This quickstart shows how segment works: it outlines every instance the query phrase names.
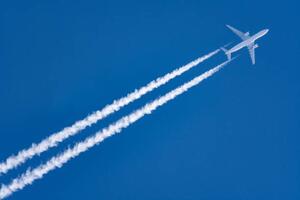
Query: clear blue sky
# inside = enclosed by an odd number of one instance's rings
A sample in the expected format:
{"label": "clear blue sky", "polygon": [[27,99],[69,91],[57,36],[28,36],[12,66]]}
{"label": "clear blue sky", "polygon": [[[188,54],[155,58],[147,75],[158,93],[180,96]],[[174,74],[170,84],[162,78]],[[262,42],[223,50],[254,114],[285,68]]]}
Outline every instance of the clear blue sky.
{"label": "clear blue sky", "polygon": [[[258,41],[259,47],[256,52],[257,63],[253,68],[246,50],[239,52],[241,56],[219,73],[130,127],[117,136],[111,138],[70,162],[66,166],[51,173],[22,191],[16,193],[11,199],[42,199],[46,200],[81,199],[132,200],[145,199],[211,200],[254,199],[259,200],[300,199],[300,149],[299,145],[300,121],[300,74],[299,55],[300,51],[299,1],[263,1],[257,0],[245,1],[186,1],[182,0],[162,1],[13,1],[0,2],[0,160],[68,125],[157,77],[176,68],[229,42],[238,43],[239,39],[224,26],[229,24],[251,34],[268,27],[270,32]],[[29,166],[36,166],[75,142],[82,139],[140,106],[225,60],[225,55],[220,54],[161,88],[66,142],[60,147],[53,150],[0,178],[0,182],[6,183]]]}

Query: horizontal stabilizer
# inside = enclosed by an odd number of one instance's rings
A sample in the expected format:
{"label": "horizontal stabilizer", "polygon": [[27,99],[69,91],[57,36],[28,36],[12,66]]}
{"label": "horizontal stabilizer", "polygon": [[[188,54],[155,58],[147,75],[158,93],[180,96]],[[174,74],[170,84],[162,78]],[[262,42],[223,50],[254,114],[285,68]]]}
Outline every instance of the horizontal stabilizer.
{"label": "horizontal stabilizer", "polygon": [[231,60],[231,53],[227,51],[229,50],[225,49],[227,48],[221,47],[221,51],[222,49],[226,55],[228,60]]}

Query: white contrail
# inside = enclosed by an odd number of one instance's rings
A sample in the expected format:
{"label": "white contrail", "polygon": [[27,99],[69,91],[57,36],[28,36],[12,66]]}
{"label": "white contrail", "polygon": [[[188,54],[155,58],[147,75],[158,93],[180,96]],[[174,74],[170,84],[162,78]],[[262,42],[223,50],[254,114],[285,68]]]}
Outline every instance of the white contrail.
{"label": "white contrail", "polygon": [[185,65],[167,74],[152,81],[146,85],[126,95],[126,96],[114,101],[112,104],[107,105],[101,110],[99,110],[88,116],[82,120],[76,122],[71,126],[65,128],[59,132],[55,133],[41,141],[41,142],[37,144],[33,144],[30,148],[19,151],[17,155],[13,155],[9,157],[2,163],[0,163],[0,175],[6,173],[11,169],[15,168],[34,156],[48,150],[49,148],[57,146],[59,143],[72,136],[77,134],[82,130],[113,113],[117,111],[121,108],[138,99],[147,93],[165,84],[172,79],[182,74],[207,59],[218,53],[219,49],[216,50]]}
{"label": "white contrail", "polygon": [[0,192],[0,199],[6,198],[15,192],[22,189],[27,185],[32,184],[35,180],[40,179],[46,174],[56,168],[60,168],[67,162],[73,158],[77,157],[79,154],[84,152],[103,141],[105,139],[117,133],[121,132],[121,130],[127,127],[141,118],[147,114],[151,114],[155,109],[173,99],[177,96],[183,93],[192,87],[195,86],[218,71],[230,61],[226,61],[212,69],[208,71],[188,82],[182,85],[161,97],[147,104],[141,108],[130,114],[124,117],[112,124],[98,132],[94,135],[89,137],[83,141],[76,144],[73,148],[65,150],[63,153],[51,158],[51,159],[44,164],[39,166],[32,170],[28,170],[18,178],[14,179],[9,185],[2,185]]}

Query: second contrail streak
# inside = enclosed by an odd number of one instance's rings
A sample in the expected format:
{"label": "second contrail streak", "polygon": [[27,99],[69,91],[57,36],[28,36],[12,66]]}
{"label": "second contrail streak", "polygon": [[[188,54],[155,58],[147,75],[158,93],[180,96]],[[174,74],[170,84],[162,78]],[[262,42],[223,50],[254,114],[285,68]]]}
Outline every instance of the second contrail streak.
{"label": "second contrail streak", "polygon": [[73,158],[77,157],[80,154],[88,150],[101,142],[105,139],[119,132],[133,123],[140,119],[144,116],[152,113],[155,109],[173,99],[179,95],[185,92],[189,89],[195,86],[204,80],[208,78],[220,70],[220,69],[231,61],[226,61],[186,83],[171,91],[161,97],[156,99],[150,103],[147,104],[141,108],[126,116],[98,132],[93,136],[89,137],[83,141],[78,143],[72,148],[67,149],[61,154],[52,158],[44,164],[39,166],[33,170],[29,170],[18,178],[14,179],[9,185],[3,185],[0,190],[0,199],[3,199],[11,195],[15,192],[22,189],[27,185],[32,184],[35,180],[40,179],[46,174],[54,169],[62,167],[63,165]]}
{"label": "second contrail streak", "polygon": [[19,151],[17,155],[13,155],[9,157],[2,163],[0,163],[0,175],[6,173],[11,169],[15,168],[30,159],[34,156],[46,151],[50,148],[57,146],[61,142],[70,137],[76,134],[100,120],[117,111],[121,108],[138,99],[147,93],[165,84],[172,79],[182,74],[207,59],[218,53],[219,49],[216,50],[185,65],[163,76],[158,78],[147,84],[147,85],[135,90],[135,91],[126,95],[126,96],[114,101],[113,103],[106,106],[101,110],[99,110],[81,120],[76,122],[71,126],[67,127],[60,131],[51,135],[43,140],[37,144],[33,144],[30,148]]}

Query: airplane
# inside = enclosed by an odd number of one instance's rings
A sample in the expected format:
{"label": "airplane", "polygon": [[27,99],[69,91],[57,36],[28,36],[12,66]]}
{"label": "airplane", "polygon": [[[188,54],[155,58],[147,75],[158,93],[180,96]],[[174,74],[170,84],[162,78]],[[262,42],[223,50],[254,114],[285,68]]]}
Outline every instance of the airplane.
{"label": "airplane", "polygon": [[231,54],[245,47],[247,47],[248,48],[251,59],[253,66],[255,63],[255,48],[259,47],[258,46],[258,44],[255,44],[255,41],[263,36],[268,33],[269,29],[264,29],[260,31],[252,36],[250,36],[249,32],[244,33],[231,26],[227,25],[226,25],[230,30],[240,37],[243,41],[230,49],[228,49],[228,50],[223,47],[221,48],[225,53],[229,61],[230,59],[231,61]]}

